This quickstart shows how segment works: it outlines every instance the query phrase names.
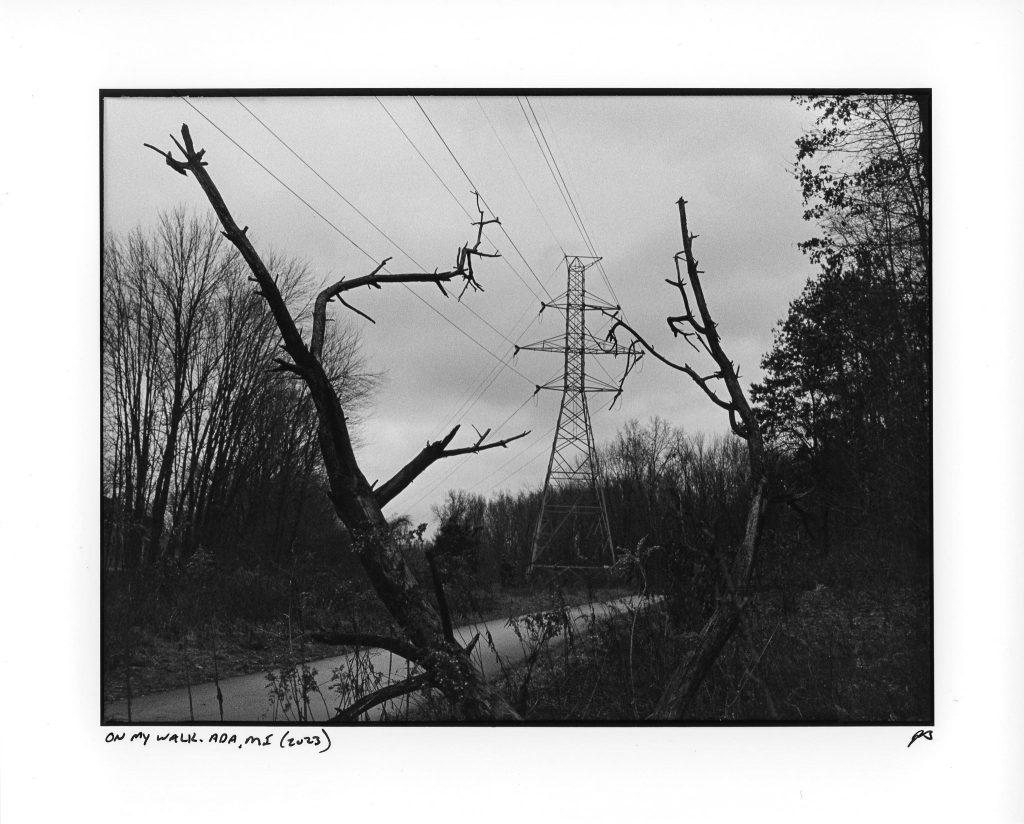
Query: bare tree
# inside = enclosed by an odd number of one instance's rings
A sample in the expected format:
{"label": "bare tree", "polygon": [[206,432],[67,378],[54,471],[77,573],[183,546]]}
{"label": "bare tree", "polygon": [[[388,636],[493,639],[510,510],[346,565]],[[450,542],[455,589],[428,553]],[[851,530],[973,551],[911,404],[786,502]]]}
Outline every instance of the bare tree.
{"label": "bare tree", "polygon": [[[664,364],[687,375],[712,402],[727,413],[732,431],[747,442],[747,457],[750,473],[750,501],[744,534],[726,571],[730,596],[721,599],[700,634],[695,646],[673,672],[651,717],[655,719],[679,719],[683,716],[709,670],[740,623],[745,603],[743,594],[749,583],[758,547],[767,499],[764,445],[759,423],[740,386],[738,371],[723,349],[715,321],[709,310],[702,285],[697,261],[693,255],[694,236],[688,230],[684,198],[679,198],[678,205],[684,250],[674,256],[676,278],[665,281],[679,291],[684,313],[666,318],[674,337],[681,337],[697,352],[709,356],[717,368],[704,376],[686,362],[680,363],[663,356],[646,339],[615,312],[605,312],[615,318],[607,336],[614,342],[619,329],[625,329],[633,338],[631,346],[640,346]],[[686,266],[686,281],[680,263]],[[720,394],[723,383],[726,395]]]}
{"label": "bare tree", "polygon": [[[262,553],[260,528],[277,543],[296,506],[299,489],[317,476],[310,458],[317,453],[315,411],[290,375],[267,380],[266,364],[277,352],[279,334],[263,300],[247,287],[243,259],[222,237],[215,217],[193,217],[181,208],[162,215],[154,232],[138,230],[105,238],[103,284],[103,433],[104,554],[106,568],[120,570],[154,562],[161,553],[186,558],[201,542],[208,551],[220,546]],[[322,360],[351,415],[370,397],[377,378],[365,370],[355,334],[344,328],[327,342]],[[286,300],[298,295],[305,269],[295,261],[274,258],[271,264]],[[274,489],[274,501],[253,499]]]}
{"label": "bare tree", "polygon": [[154,444],[158,403],[159,371],[159,346],[164,318],[151,298],[147,281],[156,267],[155,253],[140,230],[130,234],[123,242],[111,237],[105,240],[103,291],[104,431],[111,434],[111,448],[104,455],[105,492],[112,503],[110,518],[116,525],[116,549],[108,548],[107,565],[135,567],[140,560],[153,482],[151,467],[158,446]]}
{"label": "bare tree", "polygon": [[155,484],[147,546],[148,561],[157,555],[163,533],[180,439],[179,432],[187,413],[201,395],[211,375],[215,363],[203,341],[204,321],[211,311],[217,282],[224,279],[236,260],[221,251],[223,240],[209,223],[205,226],[196,218],[189,220],[182,210],[163,216],[159,229],[158,263],[153,274],[160,304],[166,312],[161,347],[166,374],[160,385],[166,390],[163,394],[164,445]]}
{"label": "bare tree", "polygon": [[497,256],[479,251],[484,227],[498,218],[485,219],[481,209],[475,244],[459,247],[454,267],[446,272],[382,274],[387,259],[366,276],[347,280],[343,278],[320,292],[314,304],[311,337],[307,344],[273,277],[247,236],[248,227],[239,227],[206,169],[205,150],[195,148],[187,124],[181,127],[182,142],[170,137],[184,159],[145,143],[164,157],[167,165],[183,176],[191,173],[200,185],[218,217],[228,240],[235,246],[251,270],[257,291],[266,301],[282,338],[282,347],[289,358],[277,357],[278,370],[298,376],[305,384],[317,411],[319,443],[334,509],[351,536],[356,553],[377,594],[406,637],[370,640],[354,634],[348,641],[393,649],[424,669],[429,678],[412,678],[401,687],[390,686],[375,697],[383,701],[428,685],[442,691],[466,718],[488,719],[517,717],[506,701],[488,685],[421,590],[392,535],[382,508],[438,459],[502,447],[528,433],[488,443],[489,430],[467,447],[449,448],[459,429],[457,425],[440,441],[430,442],[389,480],[376,489],[367,481],[356,460],[346,412],[323,362],[327,304],[335,299],[365,317],[369,317],[345,301],[342,294],[361,287],[381,288],[394,283],[432,283],[446,295],[445,284],[462,281],[462,291],[480,288],[474,277],[473,258]]}

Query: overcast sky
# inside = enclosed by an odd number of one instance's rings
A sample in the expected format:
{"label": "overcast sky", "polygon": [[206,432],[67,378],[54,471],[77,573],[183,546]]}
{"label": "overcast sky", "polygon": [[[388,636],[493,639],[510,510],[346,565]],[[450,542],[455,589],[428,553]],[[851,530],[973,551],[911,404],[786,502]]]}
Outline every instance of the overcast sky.
{"label": "overcast sky", "polygon": [[[507,448],[437,463],[389,506],[389,515],[409,514],[418,523],[451,487],[487,494],[499,489],[518,490],[542,485],[560,398],[557,392],[532,393],[562,369],[559,355],[522,351],[510,368],[501,367],[515,344],[559,334],[565,322],[551,309],[538,319],[539,299],[565,290],[564,254],[589,254],[516,97],[418,97],[441,137],[412,97],[397,97],[285,97],[181,98],[115,98],[106,100],[104,126],[104,229],[117,232],[154,224],[160,212],[182,204],[205,211],[209,207],[196,181],[172,173],[142,142],[170,148],[169,134],[188,122],[197,146],[207,149],[208,169],[240,225],[247,225],[257,246],[307,261],[316,283],[369,273],[382,258],[392,256],[391,272],[452,267],[456,249],[472,237],[470,183],[442,142],[442,136],[518,249],[493,225],[485,235],[504,256],[475,266],[484,292],[467,293],[462,305],[428,285],[354,293],[349,300],[376,319],[376,326],[332,303],[334,318],[359,330],[369,365],[386,379],[360,432],[359,461],[369,480],[388,478],[426,443],[461,422],[457,445],[469,444],[474,431],[503,424],[498,438],[529,429],[532,434]],[[681,248],[676,199],[685,195],[708,298],[728,351],[746,382],[760,378],[759,361],[771,344],[773,328],[813,271],[796,244],[810,235],[791,168],[795,142],[812,116],[787,97],[529,97],[541,126],[604,266],[588,271],[588,288],[611,301],[604,273],[628,316],[667,355],[697,356],[671,339],[663,318],[680,310],[664,279],[673,273],[672,255]],[[620,404],[608,411],[609,395],[590,396],[597,443],[607,442],[626,421],[658,415],[691,432],[726,433],[728,420],[683,376],[649,359],[629,379]],[[602,381],[619,374],[621,363],[606,357],[587,368]],[[348,205],[267,130],[267,126],[353,205]],[[308,207],[243,152],[239,145],[309,203]],[[388,240],[351,206],[375,223]]]}

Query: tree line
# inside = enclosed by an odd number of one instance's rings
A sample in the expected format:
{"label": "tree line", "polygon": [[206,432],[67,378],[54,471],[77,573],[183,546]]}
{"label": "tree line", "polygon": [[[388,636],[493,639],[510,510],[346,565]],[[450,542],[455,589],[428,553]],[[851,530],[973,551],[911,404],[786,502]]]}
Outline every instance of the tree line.
{"label": "tree line", "polygon": [[752,389],[769,440],[787,463],[779,469],[780,480],[813,517],[819,542],[826,552],[838,544],[837,536],[856,534],[865,540],[911,545],[924,560],[931,552],[931,189],[928,95],[873,94],[800,98],[815,117],[815,126],[798,140],[795,170],[806,208],[805,215],[820,231],[801,246],[818,269],[776,330],[774,344],[763,360],[764,380]]}
{"label": "tree line", "polygon": [[[162,215],[154,229],[107,235],[103,248],[102,335],[102,542],[105,569],[131,569],[150,566],[161,558],[188,559],[199,547],[221,559],[280,562],[299,542],[314,547],[320,542],[307,539],[329,528],[329,519],[320,502],[322,485],[314,408],[292,377],[267,373],[279,346],[276,328],[261,298],[249,288],[242,259],[224,239],[212,217],[200,218],[181,209]],[[355,414],[368,399],[378,378],[366,370],[355,336],[343,328],[332,339],[325,356],[335,386]],[[308,273],[300,263],[275,257],[270,261],[282,291],[299,301]]]}
{"label": "tree line", "polygon": [[[611,442],[599,447],[601,493],[605,499],[613,541],[620,551],[640,545],[663,548],[667,556],[690,552],[713,557],[716,547],[721,552],[735,536],[736,517],[742,515],[747,479],[745,446],[742,440],[728,435],[709,437],[701,433],[691,434],[657,416],[648,422],[628,421]],[[542,491],[538,488],[514,492],[502,491],[488,496],[460,490],[450,490],[444,502],[433,508],[438,529],[433,539],[440,556],[458,559],[459,568],[471,571],[481,584],[519,585],[526,579]],[[660,577],[656,582],[660,592],[666,588]]]}

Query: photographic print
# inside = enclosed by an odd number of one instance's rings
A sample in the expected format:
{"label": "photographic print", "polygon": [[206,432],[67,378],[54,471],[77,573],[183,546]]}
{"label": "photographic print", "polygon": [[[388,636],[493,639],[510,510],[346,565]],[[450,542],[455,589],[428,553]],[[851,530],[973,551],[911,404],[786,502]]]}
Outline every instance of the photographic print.
{"label": "photographic print", "polygon": [[753,724],[930,725],[933,720],[931,91],[922,89],[679,92],[427,89],[416,91],[108,91],[101,93],[101,717],[104,724]]}

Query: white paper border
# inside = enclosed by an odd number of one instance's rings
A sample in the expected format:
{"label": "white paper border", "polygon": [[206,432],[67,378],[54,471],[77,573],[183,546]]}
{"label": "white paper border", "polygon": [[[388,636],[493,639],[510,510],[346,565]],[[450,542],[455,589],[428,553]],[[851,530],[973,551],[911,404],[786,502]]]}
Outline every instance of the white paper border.
{"label": "white paper border", "polygon": [[[1021,2],[697,3],[229,3],[8,2],[0,24],[5,105],[0,176],[0,221],[5,239],[3,554],[4,661],[0,815],[5,821],[70,819],[173,821],[306,816],[509,820],[733,819],[854,821],[935,818],[1005,821],[1024,819],[1022,724],[1021,496],[1021,261],[1022,7]],[[137,751],[104,745],[98,717],[98,88],[310,87],[315,86],[930,87],[934,88],[936,516],[936,736],[907,749],[905,728],[338,730],[327,756],[194,749]]]}

